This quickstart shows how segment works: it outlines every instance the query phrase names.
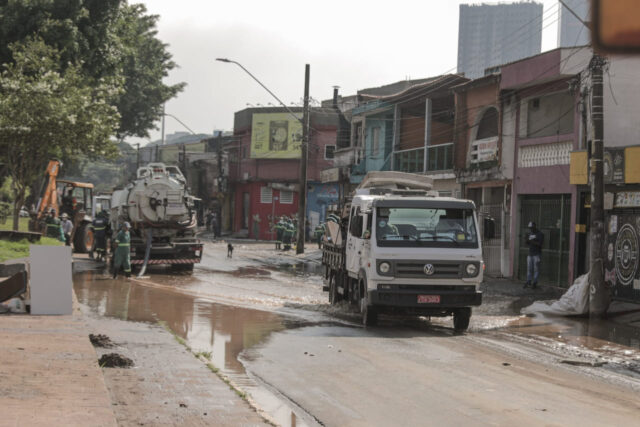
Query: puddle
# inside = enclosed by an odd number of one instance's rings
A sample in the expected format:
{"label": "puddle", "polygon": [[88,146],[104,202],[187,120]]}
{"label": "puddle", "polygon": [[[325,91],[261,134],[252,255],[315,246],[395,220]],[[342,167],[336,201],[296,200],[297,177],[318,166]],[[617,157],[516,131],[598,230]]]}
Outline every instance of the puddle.
{"label": "puddle", "polygon": [[[243,351],[265,342],[271,333],[298,326],[296,322],[274,313],[213,303],[196,297],[164,289],[137,285],[135,281],[113,280],[94,271],[74,274],[74,288],[79,302],[88,306],[91,312],[97,315],[118,318],[124,320],[155,323],[162,321],[176,334],[187,342],[194,352],[206,352],[211,354],[211,362],[244,391],[251,395],[254,401],[280,425],[288,426],[294,418],[298,426],[306,425],[298,412],[281,399],[249,377],[238,358]],[[157,275],[153,277],[153,281],[185,287],[185,277]]]}
{"label": "puddle", "polygon": [[263,278],[271,276],[271,271],[263,268],[255,267],[240,267],[235,270],[223,270],[213,269],[205,267],[199,266],[199,270],[204,270],[208,273],[217,273],[231,276],[241,278]]}
{"label": "puddle", "polygon": [[316,262],[308,261],[298,261],[300,262],[288,263],[280,263],[274,262],[273,264],[269,263],[265,263],[266,267],[270,270],[288,273],[297,276],[303,276],[322,275],[324,267],[320,264]]}
{"label": "puddle", "polygon": [[640,328],[616,323],[609,320],[593,320],[586,318],[568,318],[539,315],[533,317],[521,317],[509,323],[502,330],[523,335],[536,336],[553,340],[560,346],[570,346],[592,350],[611,356],[633,356],[640,357]]}

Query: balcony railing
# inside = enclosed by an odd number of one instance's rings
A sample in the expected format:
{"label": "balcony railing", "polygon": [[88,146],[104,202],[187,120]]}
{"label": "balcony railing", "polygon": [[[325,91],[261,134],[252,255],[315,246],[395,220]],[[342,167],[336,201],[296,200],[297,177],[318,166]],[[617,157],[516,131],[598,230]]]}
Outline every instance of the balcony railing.
{"label": "balcony railing", "polygon": [[441,144],[428,147],[428,164],[427,171],[436,171],[449,170],[453,169],[453,143],[447,143],[445,144]]}
{"label": "balcony railing", "polygon": [[[421,173],[425,171],[424,166],[424,147],[398,151],[394,152],[394,170],[411,173]],[[426,172],[449,170],[453,169],[453,143],[448,143],[428,147],[427,166]]]}
{"label": "balcony railing", "polygon": [[394,152],[394,165],[393,170],[398,171],[412,173],[422,173],[424,170],[424,147],[420,148],[397,151]]}

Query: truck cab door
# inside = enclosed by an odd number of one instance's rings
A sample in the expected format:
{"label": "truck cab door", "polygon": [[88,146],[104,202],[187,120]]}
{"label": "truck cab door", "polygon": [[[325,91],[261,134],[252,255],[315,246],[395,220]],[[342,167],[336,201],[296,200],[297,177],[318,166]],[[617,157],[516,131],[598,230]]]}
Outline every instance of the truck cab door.
{"label": "truck cab door", "polygon": [[346,266],[347,270],[352,276],[358,274],[360,266],[360,256],[361,248],[362,218],[359,207],[352,207],[347,234],[346,259]]}
{"label": "truck cab door", "polygon": [[359,268],[367,268],[370,261],[371,253],[371,229],[372,213],[362,213],[362,219],[363,223],[361,233],[361,239],[359,239],[359,247],[356,252],[359,256]]}

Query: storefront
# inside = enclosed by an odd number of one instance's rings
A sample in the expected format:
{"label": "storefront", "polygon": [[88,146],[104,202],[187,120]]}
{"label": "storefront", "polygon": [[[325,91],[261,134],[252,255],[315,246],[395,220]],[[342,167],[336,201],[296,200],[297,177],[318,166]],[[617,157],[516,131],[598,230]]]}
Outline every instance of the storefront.
{"label": "storefront", "polygon": [[568,274],[571,228],[571,194],[561,194],[559,195],[526,195],[520,196],[520,214],[519,229],[517,233],[518,263],[518,279],[526,281],[528,247],[525,243],[525,238],[529,233],[528,222],[535,222],[538,228],[544,235],[544,241],[542,252],[539,282],[543,284],[565,287],[569,284]]}

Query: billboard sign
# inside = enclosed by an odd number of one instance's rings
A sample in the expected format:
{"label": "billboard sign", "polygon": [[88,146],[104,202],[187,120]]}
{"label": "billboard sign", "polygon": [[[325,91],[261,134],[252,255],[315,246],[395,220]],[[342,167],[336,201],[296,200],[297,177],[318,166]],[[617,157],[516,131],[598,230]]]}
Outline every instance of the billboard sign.
{"label": "billboard sign", "polygon": [[290,113],[268,113],[266,114],[253,114],[252,121],[251,150],[250,157],[257,159],[298,159],[301,155],[302,131],[302,125],[300,120],[296,120]]}

